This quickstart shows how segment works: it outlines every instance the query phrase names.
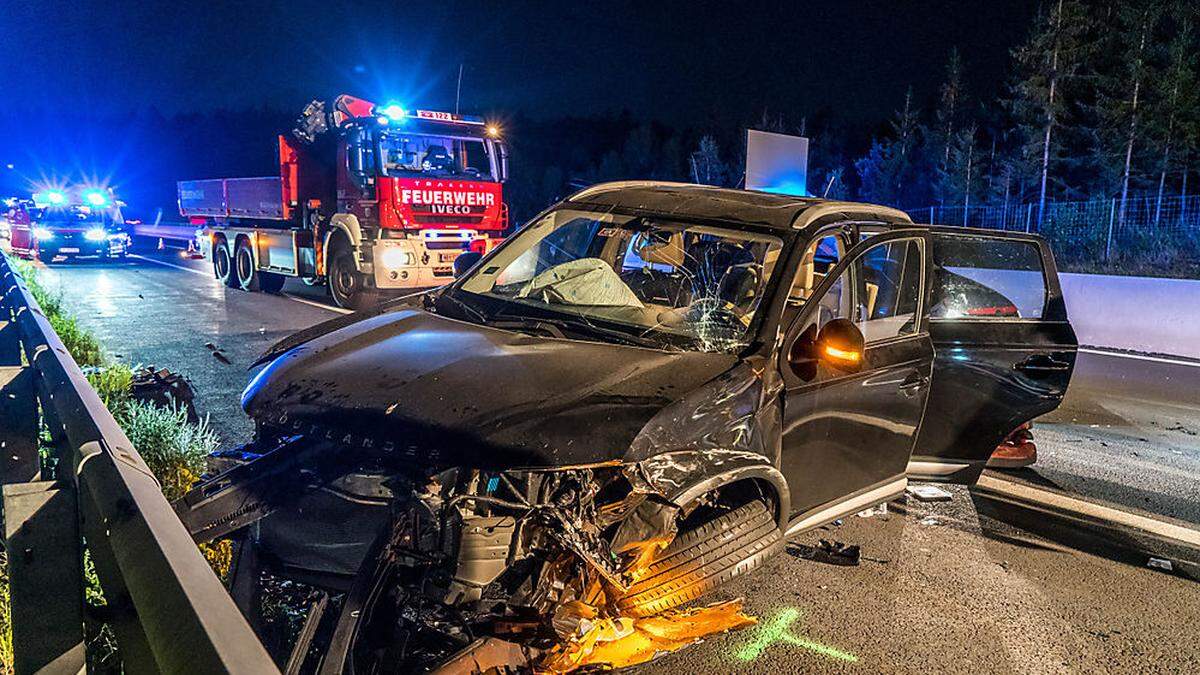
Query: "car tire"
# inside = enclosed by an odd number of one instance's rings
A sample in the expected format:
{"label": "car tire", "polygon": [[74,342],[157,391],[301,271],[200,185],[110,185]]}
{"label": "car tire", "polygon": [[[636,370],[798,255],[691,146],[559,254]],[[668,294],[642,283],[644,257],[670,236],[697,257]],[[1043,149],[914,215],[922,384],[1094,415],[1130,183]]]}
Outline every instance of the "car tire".
{"label": "car tire", "polygon": [[259,272],[259,290],[268,293],[279,293],[283,288],[286,278],[284,275],[270,272]]}
{"label": "car tire", "polygon": [[623,612],[634,617],[653,615],[689,602],[710,592],[734,578],[757,568],[783,548],[784,537],[768,505],[763,500],[755,500],[684,530],[639,574],[627,593],[618,603]]}
{"label": "car tire", "polygon": [[257,270],[253,254],[247,239],[241,239],[236,244],[233,263],[236,277],[237,287],[248,292],[255,292],[260,290],[261,276]]}
{"label": "car tire", "polygon": [[231,288],[236,287],[237,283],[233,271],[233,264],[227,247],[224,241],[218,241],[214,247],[213,254],[213,260],[214,274],[219,281],[226,286]]}
{"label": "car tire", "polygon": [[367,287],[367,277],[356,269],[352,251],[347,245],[343,244],[334,247],[330,257],[327,278],[329,290],[336,305],[343,308],[358,311],[371,308],[378,303],[378,293],[376,289]]}

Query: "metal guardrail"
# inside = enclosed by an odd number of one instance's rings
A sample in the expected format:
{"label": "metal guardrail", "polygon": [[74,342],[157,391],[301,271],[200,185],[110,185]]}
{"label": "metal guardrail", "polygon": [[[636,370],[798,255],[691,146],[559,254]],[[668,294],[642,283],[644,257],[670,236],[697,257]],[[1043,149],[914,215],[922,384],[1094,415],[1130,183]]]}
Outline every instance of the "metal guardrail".
{"label": "metal guardrail", "polygon": [[[82,538],[92,558],[108,605],[102,619],[112,626],[126,672],[205,673],[278,673],[278,669],[168,503],[158,483],[61,342],[23,282],[0,253],[0,444],[3,450],[5,529],[11,588],[14,655],[17,672],[80,672],[84,664]],[[58,459],[53,476],[38,475],[38,406]]]}
{"label": "metal guardrail", "polygon": [[132,224],[132,231],[135,236],[151,238],[159,238],[185,244],[194,241],[197,226],[189,223],[179,222],[139,223]]}

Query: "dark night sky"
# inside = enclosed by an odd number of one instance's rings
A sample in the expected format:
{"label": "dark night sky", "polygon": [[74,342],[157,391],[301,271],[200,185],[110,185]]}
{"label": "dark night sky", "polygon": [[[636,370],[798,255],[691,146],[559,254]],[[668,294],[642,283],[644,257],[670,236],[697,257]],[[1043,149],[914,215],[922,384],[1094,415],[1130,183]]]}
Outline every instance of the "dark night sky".
{"label": "dark night sky", "polygon": [[81,105],[102,113],[153,105],[166,113],[266,104],[292,109],[314,97],[343,91],[430,107],[451,106],[458,63],[466,63],[463,109],[525,112],[550,116],[623,110],[671,124],[742,121],[757,117],[764,108],[786,111],[791,119],[827,106],[848,122],[874,123],[900,105],[906,86],[914,85],[920,102],[934,96],[950,46],[958,45],[968,66],[970,90],[990,97],[1004,76],[1009,50],[1026,32],[1037,0],[982,1],[766,2],[372,2],[305,1],[72,2],[0,0],[0,79],[9,102],[16,94],[43,111]]}

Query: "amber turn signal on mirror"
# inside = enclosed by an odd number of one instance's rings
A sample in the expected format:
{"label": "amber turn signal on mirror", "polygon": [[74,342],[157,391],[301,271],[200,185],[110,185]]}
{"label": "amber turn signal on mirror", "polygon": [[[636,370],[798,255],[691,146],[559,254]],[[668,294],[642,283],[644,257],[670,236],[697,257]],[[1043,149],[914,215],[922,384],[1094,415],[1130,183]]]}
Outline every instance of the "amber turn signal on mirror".
{"label": "amber turn signal on mirror", "polygon": [[845,350],[827,344],[824,348],[825,356],[829,358],[857,364],[861,359],[861,353],[857,351]]}
{"label": "amber turn signal on mirror", "polygon": [[858,372],[862,367],[865,339],[860,329],[850,320],[840,318],[829,321],[821,328],[817,337],[818,357],[822,362],[829,366],[845,372]]}

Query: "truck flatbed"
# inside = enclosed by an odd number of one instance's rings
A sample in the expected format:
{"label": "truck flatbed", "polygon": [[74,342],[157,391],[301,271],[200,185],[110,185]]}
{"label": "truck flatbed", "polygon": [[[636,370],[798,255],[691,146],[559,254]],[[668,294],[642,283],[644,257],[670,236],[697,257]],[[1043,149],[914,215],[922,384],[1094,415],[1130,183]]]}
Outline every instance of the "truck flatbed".
{"label": "truck flatbed", "polygon": [[286,220],[282,178],[275,176],[268,177],[233,178],[184,181],[179,183],[179,204],[181,216],[189,217],[246,218],[282,221]]}

